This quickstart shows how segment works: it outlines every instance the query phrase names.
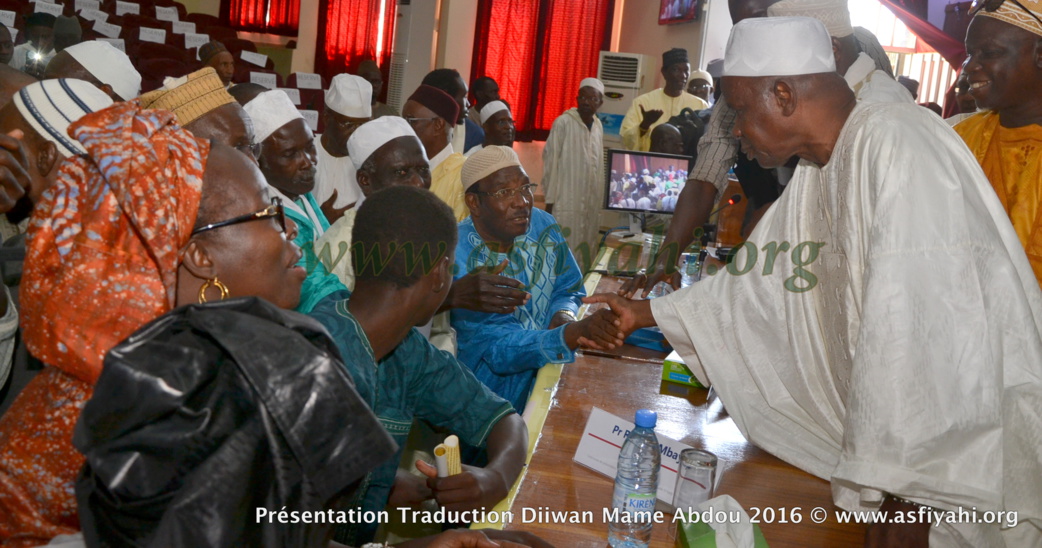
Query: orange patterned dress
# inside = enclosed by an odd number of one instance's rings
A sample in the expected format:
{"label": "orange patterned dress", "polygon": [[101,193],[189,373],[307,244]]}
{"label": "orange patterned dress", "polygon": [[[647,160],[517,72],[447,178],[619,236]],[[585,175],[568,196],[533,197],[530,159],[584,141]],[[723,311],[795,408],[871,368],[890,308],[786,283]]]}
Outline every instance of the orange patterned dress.
{"label": "orange patterned dress", "polygon": [[36,546],[58,535],[79,531],[74,484],[84,459],[71,444],[73,428],[99,374],[105,353],[141,326],[173,308],[180,249],[188,242],[198,211],[204,166],[209,146],[178,127],[170,111],[143,110],[134,100],[86,116],[69,127],[69,133],[85,146],[88,155],[67,159],[54,186],[46,191],[32,216],[21,290],[23,338],[31,354],[50,365],[30,383],[0,420],[0,546]]}

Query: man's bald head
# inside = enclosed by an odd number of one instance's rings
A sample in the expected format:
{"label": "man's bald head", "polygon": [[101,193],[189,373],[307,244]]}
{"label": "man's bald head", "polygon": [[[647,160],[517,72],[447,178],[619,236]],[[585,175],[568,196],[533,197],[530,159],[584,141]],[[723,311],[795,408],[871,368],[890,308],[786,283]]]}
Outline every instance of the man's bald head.
{"label": "man's bald head", "polygon": [[652,132],[650,138],[650,151],[660,153],[682,155],[684,154],[684,144],[683,137],[679,129],[671,124],[667,123],[663,123],[656,127]]}

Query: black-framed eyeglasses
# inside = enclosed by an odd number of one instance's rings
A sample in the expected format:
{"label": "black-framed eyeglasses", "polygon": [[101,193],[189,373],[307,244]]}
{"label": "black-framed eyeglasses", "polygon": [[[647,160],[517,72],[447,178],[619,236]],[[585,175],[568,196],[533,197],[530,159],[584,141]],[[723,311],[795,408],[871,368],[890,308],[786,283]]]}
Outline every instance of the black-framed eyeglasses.
{"label": "black-framed eyeglasses", "polygon": [[236,149],[244,154],[252,156],[255,160],[259,160],[260,155],[261,151],[261,143],[254,143],[252,144],[243,144],[235,146]]}
{"label": "black-framed eyeglasses", "polygon": [[[969,11],[969,15],[972,17],[982,10],[991,13],[997,11],[1006,0],[975,0]],[[1042,19],[1037,15],[1026,7],[1018,0],[1008,0],[1023,10],[1042,25]]]}
{"label": "black-framed eyeglasses", "polygon": [[286,232],[286,223],[284,210],[281,199],[274,196],[271,200],[271,205],[259,211],[239,216],[223,221],[206,225],[193,230],[192,235],[223,227],[246,222],[274,217],[277,219],[280,230],[284,233]]}
{"label": "black-framed eyeglasses", "polygon": [[516,188],[507,188],[492,192],[486,192],[478,190],[471,190],[470,192],[496,199],[512,199],[519,194],[531,200],[534,196],[534,190],[537,185],[533,184],[526,184]]}

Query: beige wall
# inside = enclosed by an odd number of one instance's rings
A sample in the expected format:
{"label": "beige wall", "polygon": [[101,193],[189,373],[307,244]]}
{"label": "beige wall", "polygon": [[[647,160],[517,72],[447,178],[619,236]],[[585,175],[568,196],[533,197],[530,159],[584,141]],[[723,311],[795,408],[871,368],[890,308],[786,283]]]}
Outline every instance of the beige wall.
{"label": "beige wall", "polygon": [[[687,48],[693,69],[698,62],[702,39],[702,21],[681,24],[660,26],[658,20],[660,2],[656,0],[626,0],[622,12],[622,20],[619,26],[618,52],[645,54],[651,56],[656,62],[660,62],[662,53],[674,47]],[[655,87],[661,87],[664,83],[660,72],[656,72],[656,80]]]}
{"label": "beige wall", "polygon": [[477,0],[441,0],[436,66],[453,68],[459,71],[467,81],[471,72],[473,46],[477,16]]}
{"label": "beige wall", "polygon": [[189,13],[203,13],[211,15],[218,16],[219,12],[220,0],[179,0],[185,7]]}

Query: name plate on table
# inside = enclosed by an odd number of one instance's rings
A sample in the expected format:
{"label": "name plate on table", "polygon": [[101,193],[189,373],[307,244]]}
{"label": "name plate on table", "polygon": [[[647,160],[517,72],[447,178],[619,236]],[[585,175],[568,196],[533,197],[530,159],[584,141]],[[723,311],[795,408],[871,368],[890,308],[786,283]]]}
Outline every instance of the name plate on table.
{"label": "name plate on table", "polygon": [[35,7],[35,13],[46,13],[56,16],[54,17],[61,16],[63,11],[63,6],[59,4],[55,4],[42,2],[36,2]]}
{"label": "name plate on table", "polygon": [[289,97],[292,103],[297,106],[300,106],[301,102],[299,90],[292,88],[277,88],[286,93]]}
{"label": "name plate on table", "polygon": [[139,37],[140,41],[144,41],[156,43],[165,43],[166,35],[166,31],[163,29],[157,29],[145,27],[141,27]]}
{"label": "name plate on table", "polygon": [[96,21],[92,29],[97,33],[109,38],[118,38],[121,32],[121,26],[101,21]]}
{"label": "name plate on table", "polygon": [[100,38],[98,39],[110,43],[114,47],[119,50],[125,53],[126,52],[125,43],[124,39],[114,38]]}
{"label": "name plate on table", "polygon": [[[611,414],[597,407],[593,407],[574,457],[573,461],[613,479],[616,475],[619,453],[627,435],[634,427],[634,423]],[[692,447],[656,432],[660,444],[661,456],[657,498],[668,504],[672,504],[680,451]]]}
{"label": "name plate on table", "polygon": [[184,22],[176,21],[172,23],[172,29],[173,33],[178,34],[182,34],[195,33],[196,28],[194,22]]}
{"label": "name plate on table", "polygon": [[302,115],[309,126],[313,131],[317,131],[318,125],[319,114],[317,110],[300,110],[301,115]]}
{"label": "name plate on table", "polygon": [[266,55],[245,50],[240,52],[240,58],[242,60],[260,67],[265,67],[269,58]]}
{"label": "name plate on table", "polygon": [[74,5],[76,11],[86,10],[89,9],[100,10],[100,0],[76,0]]}
{"label": "name plate on table", "polygon": [[308,73],[298,72],[296,75],[297,89],[322,89],[322,84],[320,75],[315,73]]}
{"label": "name plate on table", "polygon": [[197,48],[209,42],[210,38],[208,34],[186,33],[184,38],[186,49]]}
{"label": "name plate on table", "polygon": [[90,21],[101,22],[107,21],[108,14],[104,12],[97,9],[84,9],[79,12],[79,14],[82,18]]}
{"label": "name plate on table", "polygon": [[[2,24],[10,29],[14,27],[17,15],[14,11],[0,10],[0,24]],[[13,36],[11,40],[14,40]]]}
{"label": "name plate on table", "polygon": [[155,6],[156,16],[155,18],[160,21],[164,21],[171,22],[178,21],[178,10],[174,7],[169,7]]}
{"label": "name plate on table", "polygon": [[140,14],[140,4],[131,2],[117,1],[116,6],[115,12],[117,16],[121,16],[127,13],[136,14]]}
{"label": "name plate on table", "polygon": [[250,72],[250,82],[261,85],[269,89],[275,89],[277,86],[276,74],[254,72]]}

